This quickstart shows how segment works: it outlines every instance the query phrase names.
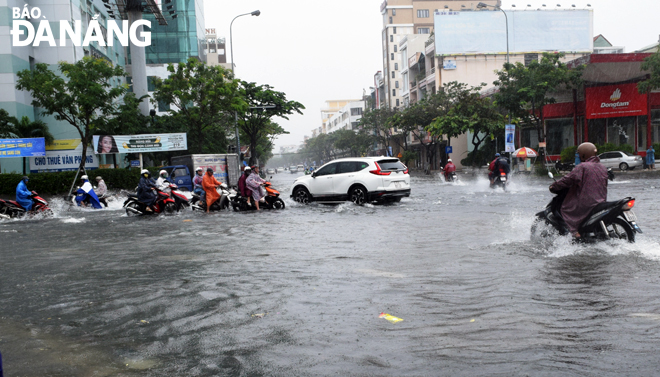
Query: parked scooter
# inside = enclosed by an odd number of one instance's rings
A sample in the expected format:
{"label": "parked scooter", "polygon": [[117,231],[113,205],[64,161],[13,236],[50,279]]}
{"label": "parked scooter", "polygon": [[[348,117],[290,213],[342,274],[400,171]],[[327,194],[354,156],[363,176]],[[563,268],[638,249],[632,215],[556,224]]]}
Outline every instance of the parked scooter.
{"label": "parked scooter", "polygon": [[155,204],[150,207],[151,211],[147,210],[147,205],[138,200],[137,194],[129,194],[128,197],[123,206],[126,210],[127,215],[130,216],[153,215],[161,213],[171,214],[176,211],[176,204],[175,200],[171,198],[169,194],[160,190],[156,190],[157,194],[157,198]]}
{"label": "parked scooter", "polygon": [[[272,187],[272,183],[268,181],[264,183],[264,187],[266,191],[266,195],[263,199],[259,204],[260,209],[284,209],[285,205],[284,201],[280,197],[280,192]],[[237,193],[232,199],[231,204],[234,211],[243,211],[257,209],[249,203],[248,198],[240,196],[241,195]],[[272,179],[272,176],[269,178]]]}
{"label": "parked scooter", "polygon": [[[590,215],[583,221],[578,230],[581,236],[581,240],[587,242],[593,242],[612,239],[622,239],[635,242],[635,233],[643,233],[637,224],[637,219],[632,209],[635,203],[635,198],[627,197],[617,201],[605,202],[599,204],[592,210]],[[544,223],[553,227],[561,235],[569,234],[568,228],[561,216],[561,206],[568,192],[567,188],[557,193],[543,211],[537,213],[536,218],[531,228],[532,236],[536,235],[539,229],[539,224]],[[613,179],[612,169],[608,169],[609,180]],[[548,236],[546,231],[542,231],[540,236]],[[554,179],[552,173],[548,173],[549,177]]]}
{"label": "parked scooter", "polygon": [[[236,195],[235,189],[229,189],[225,183],[223,183],[215,190],[220,194],[220,198],[214,202],[211,206],[209,210],[212,211],[218,211],[228,209],[231,195]],[[206,211],[206,200],[202,200],[200,195],[193,193],[191,201],[193,210]]]}
{"label": "parked scooter", "polygon": [[33,203],[32,209],[28,211],[17,202],[13,200],[4,200],[0,199],[0,218],[5,219],[21,217],[27,215],[43,214],[49,216],[53,215],[52,211],[48,206],[48,202],[37,194],[35,191],[31,191],[32,195],[31,196]]}

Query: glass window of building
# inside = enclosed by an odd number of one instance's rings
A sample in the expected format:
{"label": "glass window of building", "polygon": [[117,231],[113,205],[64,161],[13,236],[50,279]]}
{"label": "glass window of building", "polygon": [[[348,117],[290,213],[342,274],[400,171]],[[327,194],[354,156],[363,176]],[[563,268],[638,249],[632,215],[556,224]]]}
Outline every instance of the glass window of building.
{"label": "glass window of building", "polygon": [[398,70],[398,63],[395,63],[395,70]]}
{"label": "glass window of building", "polygon": [[429,10],[427,9],[421,9],[417,10],[417,17],[420,18],[428,18],[429,16]]}
{"label": "glass window of building", "polygon": [[392,9],[392,15],[395,16],[396,14],[396,9]]}
{"label": "glass window of building", "polygon": [[430,28],[418,28],[418,34],[430,34]]}

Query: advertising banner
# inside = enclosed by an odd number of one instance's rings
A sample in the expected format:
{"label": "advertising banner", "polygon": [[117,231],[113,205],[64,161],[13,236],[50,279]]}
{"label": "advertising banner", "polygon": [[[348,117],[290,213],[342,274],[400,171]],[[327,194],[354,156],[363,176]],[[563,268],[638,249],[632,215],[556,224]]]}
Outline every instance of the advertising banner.
{"label": "advertising banner", "polygon": [[515,125],[513,124],[506,124],[505,127],[505,152],[514,152],[515,150],[515,136],[514,138],[515,132]]}
{"label": "advertising banner", "polygon": [[612,85],[586,88],[586,117],[590,119],[631,116],[646,115],[648,111],[648,106],[647,95],[638,93],[636,82],[628,84]]}
{"label": "advertising banner", "polygon": [[[515,53],[527,53],[547,51],[578,52],[592,53],[593,49],[593,10],[507,10],[503,11],[491,11],[438,11],[434,12],[435,52],[441,56],[471,54],[496,54]],[[507,26],[509,43],[507,49]]]}
{"label": "advertising banner", "polygon": [[[227,183],[228,174],[227,173],[227,163],[228,165],[227,157],[223,155],[221,156],[214,156],[194,155],[193,160],[193,165],[195,169],[202,167],[204,174],[207,168],[212,168],[214,172],[214,176],[219,182],[223,183]],[[237,179],[233,182],[237,182],[238,178]]]}
{"label": "advertising banner", "polygon": [[0,139],[0,158],[19,157],[23,157],[44,156],[46,152],[45,145],[45,138],[22,138],[20,139]]}
{"label": "advertising banner", "polygon": [[187,150],[187,140],[186,133],[174,133],[170,134],[153,134],[131,135],[93,135],[93,145],[95,153],[100,154],[133,153],[159,152],[183,150]]}
{"label": "advertising banner", "polygon": [[[82,158],[82,144],[80,139],[67,139],[65,140],[57,140],[51,145],[46,146],[45,156],[41,157],[30,157],[30,173],[47,172],[74,171],[78,168]],[[87,148],[85,168],[90,170],[99,168],[99,162],[93,152],[92,148]],[[73,149],[63,149],[65,146]]]}

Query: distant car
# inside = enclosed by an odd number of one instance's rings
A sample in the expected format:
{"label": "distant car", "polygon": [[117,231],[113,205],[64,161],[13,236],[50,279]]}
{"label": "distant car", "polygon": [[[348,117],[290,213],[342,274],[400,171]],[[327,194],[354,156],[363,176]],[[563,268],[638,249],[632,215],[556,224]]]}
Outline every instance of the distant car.
{"label": "distant car", "polygon": [[285,170],[284,167],[278,167],[277,170],[278,173],[283,172]]}
{"label": "distant car", "polygon": [[613,168],[617,168],[623,171],[628,170],[628,169],[632,170],[636,167],[643,166],[643,161],[641,156],[637,155],[633,155],[629,153],[620,151],[612,151],[610,152],[605,152],[599,155],[600,162],[606,167]]}
{"label": "distant car", "polygon": [[361,205],[368,202],[397,202],[410,195],[410,178],[407,167],[396,158],[388,157],[364,157],[362,158],[343,158],[326,163],[311,174],[297,178],[293,184],[291,197],[299,203],[308,203],[314,201],[330,203],[350,200],[355,203]]}
{"label": "distant car", "polygon": [[275,174],[276,172],[277,171],[273,168],[267,168],[266,171],[267,174]]}
{"label": "distant car", "polygon": [[304,172],[305,170],[305,166],[303,165],[297,165],[297,171],[300,172]]}
{"label": "distant car", "polygon": [[293,165],[289,167],[290,174],[291,173],[296,173],[298,170],[297,166],[293,166]]}

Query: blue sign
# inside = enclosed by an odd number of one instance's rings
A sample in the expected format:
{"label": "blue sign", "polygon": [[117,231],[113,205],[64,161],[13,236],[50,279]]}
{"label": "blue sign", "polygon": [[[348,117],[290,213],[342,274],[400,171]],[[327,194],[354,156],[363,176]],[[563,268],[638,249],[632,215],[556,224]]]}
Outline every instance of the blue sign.
{"label": "blue sign", "polygon": [[446,146],[445,149],[445,153],[448,154],[452,153],[453,149],[453,147],[451,146]]}
{"label": "blue sign", "polygon": [[46,155],[45,144],[45,138],[24,138],[22,139],[0,139],[0,158],[19,157],[42,157]]}
{"label": "blue sign", "polygon": [[140,161],[138,160],[131,160],[131,167],[140,167]]}
{"label": "blue sign", "polygon": [[506,124],[505,127],[505,151],[508,152],[514,152],[515,150],[515,143],[514,139],[515,133],[515,125],[513,124]]}

